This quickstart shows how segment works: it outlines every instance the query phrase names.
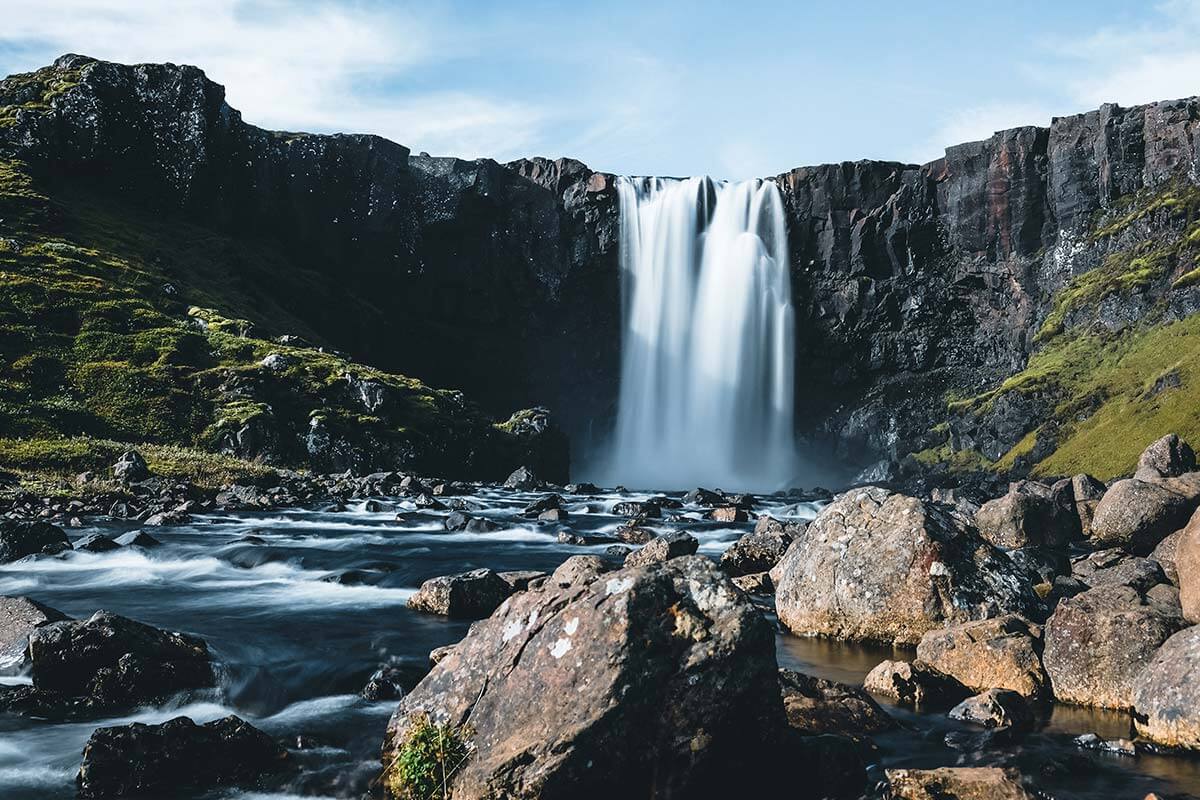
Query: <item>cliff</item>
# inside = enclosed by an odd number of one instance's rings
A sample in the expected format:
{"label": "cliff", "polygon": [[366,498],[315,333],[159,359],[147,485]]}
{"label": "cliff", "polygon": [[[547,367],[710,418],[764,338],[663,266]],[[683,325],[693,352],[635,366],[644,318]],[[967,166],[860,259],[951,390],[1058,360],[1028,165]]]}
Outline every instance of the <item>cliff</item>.
{"label": "cliff", "polygon": [[[1141,444],[1168,430],[1200,436],[1193,376],[1197,303],[1197,100],[1124,108],[1114,106],[956,146],[930,165],[860,162],[799,168],[778,176],[787,209],[797,321],[798,424],[806,438],[877,476],[966,470],[1118,473],[1131,467]],[[295,334],[385,371],[415,376],[429,386],[460,389],[494,415],[536,403],[548,405],[583,450],[612,423],[618,374],[620,297],[617,263],[617,199],[612,177],[572,160],[527,159],[508,164],[429,157],[375,136],[276,133],[247,125],[199,69],[169,65],[121,65],[66,55],[52,67],[0,82],[0,156],[26,173],[51,210],[36,226],[76,225],[84,208],[140,231],[116,244],[156,242],[144,259],[174,289],[173,302],[249,321],[265,338]]]}

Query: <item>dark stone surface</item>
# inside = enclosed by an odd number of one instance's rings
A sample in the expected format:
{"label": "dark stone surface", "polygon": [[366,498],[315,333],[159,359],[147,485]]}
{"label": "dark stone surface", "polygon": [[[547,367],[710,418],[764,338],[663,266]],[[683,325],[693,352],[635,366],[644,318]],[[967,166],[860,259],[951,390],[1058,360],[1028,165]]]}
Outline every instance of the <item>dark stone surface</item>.
{"label": "dark stone surface", "polygon": [[44,522],[0,519],[0,564],[11,562],[31,555],[52,555],[72,549],[70,542],[60,527]]}

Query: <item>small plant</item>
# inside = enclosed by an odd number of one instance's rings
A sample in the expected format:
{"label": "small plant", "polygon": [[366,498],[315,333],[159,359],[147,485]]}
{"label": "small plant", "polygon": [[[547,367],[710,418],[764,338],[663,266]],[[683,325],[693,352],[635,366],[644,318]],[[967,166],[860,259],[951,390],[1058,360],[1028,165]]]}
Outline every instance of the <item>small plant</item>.
{"label": "small plant", "polygon": [[471,747],[466,738],[469,732],[464,727],[435,723],[424,713],[415,716],[400,745],[386,777],[387,785],[391,795],[402,800],[429,800],[449,798],[449,781],[470,755]]}

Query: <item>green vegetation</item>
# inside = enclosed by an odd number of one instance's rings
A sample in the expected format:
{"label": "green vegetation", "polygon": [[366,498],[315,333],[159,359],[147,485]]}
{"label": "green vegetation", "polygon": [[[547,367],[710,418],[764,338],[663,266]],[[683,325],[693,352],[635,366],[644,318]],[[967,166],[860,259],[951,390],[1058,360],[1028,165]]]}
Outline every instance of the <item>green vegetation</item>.
{"label": "green vegetation", "polygon": [[15,74],[0,81],[0,96],[16,101],[5,105],[0,105],[0,127],[13,124],[19,110],[45,110],[50,108],[53,100],[77,84],[80,78],[80,69],[61,69],[51,66],[29,73]]}
{"label": "green vegetation", "polygon": [[403,800],[430,800],[450,797],[449,781],[471,754],[471,746],[467,739],[469,732],[462,728],[433,722],[423,713],[414,716],[391,765],[385,772],[384,779],[391,796]]}

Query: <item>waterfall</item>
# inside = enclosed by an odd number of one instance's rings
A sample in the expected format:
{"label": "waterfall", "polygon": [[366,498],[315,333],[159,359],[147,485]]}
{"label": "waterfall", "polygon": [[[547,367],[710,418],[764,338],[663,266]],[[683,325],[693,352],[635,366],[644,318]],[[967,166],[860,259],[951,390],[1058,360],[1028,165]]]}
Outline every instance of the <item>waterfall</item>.
{"label": "waterfall", "polygon": [[622,368],[617,422],[607,471],[613,481],[646,488],[683,488],[695,486],[764,490],[787,486],[796,464],[793,428],[794,317],[790,297],[785,220],[780,192],[772,181],[716,182],[706,177],[682,180],[622,178],[618,181],[623,315]]}

